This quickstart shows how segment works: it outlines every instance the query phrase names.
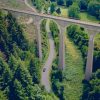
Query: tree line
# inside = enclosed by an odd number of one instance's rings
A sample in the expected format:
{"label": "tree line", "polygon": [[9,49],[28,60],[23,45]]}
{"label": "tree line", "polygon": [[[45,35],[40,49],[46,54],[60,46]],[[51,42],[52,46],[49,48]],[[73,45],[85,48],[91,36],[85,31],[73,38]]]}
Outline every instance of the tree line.
{"label": "tree line", "polygon": [[[83,93],[83,97],[82,95],[83,100],[85,99],[92,100],[99,100],[100,98],[100,89],[99,84],[100,86],[100,80],[99,82],[100,78],[100,61],[99,63],[100,59],[100,47],[97,47],[95,44],[94,49],[94,53],[93,60],[94,58],[93,65],[93,71],[94,73],[90,81],[89,82],[85,82],[84,87],[85,87]],[[84,60],[85,64],[86,62],[87,53],[88,47],[88,43],[89,39],[88,34],[85,30],[85,29],[77,25],[72,25],[68,27],[66,32],[72,41],[78,46],[82,53]]]}
{"label": "tree line", "polygon": [[80,19],[80,12],[83,12],[84,11],[91,15],[97,17],[95,18],[100,19],[100,0],[31,0],[34,6],[36,6],[36,8],[40,11],[46,11],[44,12],[48,13],[48,8],[50,8],[50,11],[49,11],[51,14],[56,11],[59,15],[61,12],[60,7],[58,6],[63,6],[68,8],[68,15],[71,19],[72,18]]}
{"label": "tree line", "polygon": [[69,17],[78,18],[80,17],[79,14],[80,11],[84,11],[89,12],[87,13],[94,16],[98,19],[100,19],[100,0],[50,0],[51,2],[55,2],[58,4],[56,5],[65,6],[69,8],[68,12],[69,16]]}

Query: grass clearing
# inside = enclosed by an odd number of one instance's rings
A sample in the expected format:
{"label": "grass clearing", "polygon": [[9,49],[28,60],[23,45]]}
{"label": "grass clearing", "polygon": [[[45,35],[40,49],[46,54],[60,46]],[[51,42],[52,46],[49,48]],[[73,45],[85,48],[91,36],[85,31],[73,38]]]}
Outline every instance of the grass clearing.
{"label": "grass clearing", "polygon": [[[97,19],[95,19],[97,18],[93,16],[88,14],[87,12],[80,12],[80,18],[82,19],[79,19],[83,21],[90,22],[99,23],[100,21]],[[64,17],[68,18],[68,8],[64,7],[61,7],[60,5],[61,13],[62,14],[58,14],[55,12],[54,11],[53,15],[58,16]]]}
{"label": "grass clearing", "polygon": [[82,81],[84,78],[84,73],[83,69],[84,65],[82,56],[80,51],[75,45],[68,37],[68,35],[65,39],[66,47],[66,56],[65,60],[66,66],[64,73],[64,75],[65,79],[63,83],[65,90],[64,89],[64,94],[65,100],[80,100],[80,98],[83,92],[83,86]]}
{"label": "grass clearing", "polygon": [[94,41],[97,47],[100,48],[100,34],[97,34],[95,37]]}
{"label": "grass clearing", "polygon": [[36,40],[36,38],[35,25],[33,23],[27,24],[27,23],[30,19],[32,17],[30,17],[23,15],[24,16],[20,16],[18,19],[18,21],[21,25],[27,39],[27,41],[28,39],[30,43],[31,41],[31,43]]}
{"label": "grass clearing", "polygon": [[81,12],[80,14],[81,20],[90,22],[99,23],[99,21],[100,20],[96,19],[96,17],[90,15],[86,12]]}
{"label": "grass clearing", "polygon": [[68,9],[64,8],[61,8],[61,16],[66,17],[68,17]]}

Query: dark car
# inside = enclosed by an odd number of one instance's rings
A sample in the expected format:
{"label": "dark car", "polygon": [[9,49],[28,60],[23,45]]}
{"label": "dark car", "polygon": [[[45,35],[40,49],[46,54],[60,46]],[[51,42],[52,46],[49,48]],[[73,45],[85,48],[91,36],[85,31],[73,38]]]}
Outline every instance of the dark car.
{"label": "dark car", "polygon": [[46,70],[46,68],[43,68],[43,72],[47,71]]}

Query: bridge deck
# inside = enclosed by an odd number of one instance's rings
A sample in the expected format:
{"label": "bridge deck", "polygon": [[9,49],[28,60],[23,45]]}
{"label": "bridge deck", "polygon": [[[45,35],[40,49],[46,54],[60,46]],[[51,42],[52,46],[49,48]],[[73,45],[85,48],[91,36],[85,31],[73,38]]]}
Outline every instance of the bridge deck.
{"label": "bridge deck", "polygon": [[84,28],[88,28],[92,30],[96,30],[96,31],[100,32],[100,24],[93,23],[89,22],[86,22],[78,20],[65,18],[55,16],[44,14],[34,12],[30,11],[19,10],[15,9],[5,8],[0,8],[1,9],[14,12],[28,14],[28,15],[32,15],[37,16],[42,18],[40,19],[44,18],[48,19],[47,18],[56,20],[66,23],[73,23],[81,25],[86,27]]}

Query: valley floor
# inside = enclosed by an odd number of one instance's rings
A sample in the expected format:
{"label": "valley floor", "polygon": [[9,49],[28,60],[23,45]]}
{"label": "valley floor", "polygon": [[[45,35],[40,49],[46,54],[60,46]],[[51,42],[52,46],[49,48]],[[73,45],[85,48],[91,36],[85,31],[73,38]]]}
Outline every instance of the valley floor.
{"label": "valley floor", "polygon": [[83,60],[81,53],[75,45],[68,37],[68,35],[65,40],[66,44],[66,56],[65,60],[66,66],[64,73],[64,75],[65,79],[63,85],[64,83],[64,90],[65,88],[64,92],[64,96],[66,100],[80,100],[81,94],[82,96],[83,86],[82,81],[84,77],[84,73],[83,68],[84,65]]}

